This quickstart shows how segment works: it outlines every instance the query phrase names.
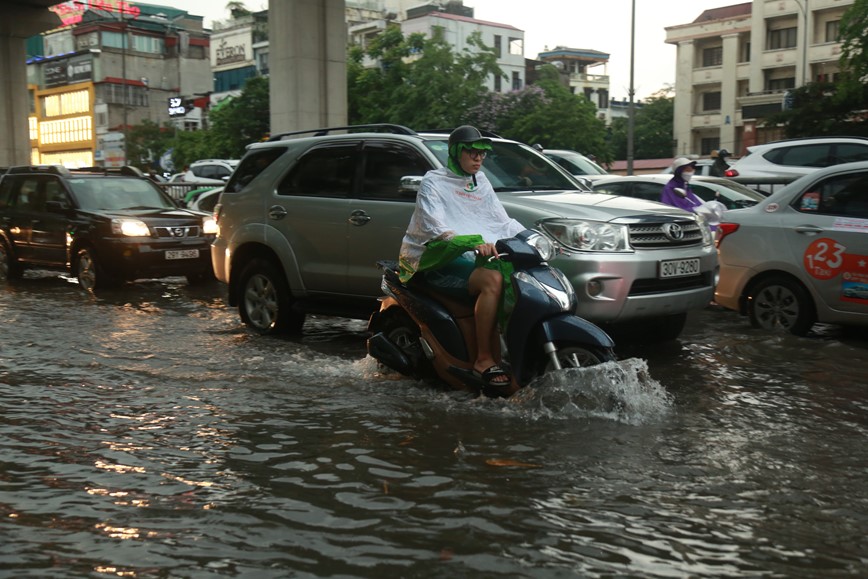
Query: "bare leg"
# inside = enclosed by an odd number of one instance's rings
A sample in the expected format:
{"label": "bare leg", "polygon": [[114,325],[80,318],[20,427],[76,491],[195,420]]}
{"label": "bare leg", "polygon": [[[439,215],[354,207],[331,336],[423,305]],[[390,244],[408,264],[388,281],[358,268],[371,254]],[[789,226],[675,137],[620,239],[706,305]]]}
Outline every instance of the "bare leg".
{"label": "bare leg", "polygon": [[[496,336],[496,318],[502,290],[502,275],[496,271],[482,268],[478,268],[470,275],[468,288],[471,294],[477,296],[474,313],[477,343],[477,355],[474,364],[474,369],[481,372],[496,364],[493,354],[492,343]],[[496,383],[507,384],[510,380],[506,375],[495,379]]]}

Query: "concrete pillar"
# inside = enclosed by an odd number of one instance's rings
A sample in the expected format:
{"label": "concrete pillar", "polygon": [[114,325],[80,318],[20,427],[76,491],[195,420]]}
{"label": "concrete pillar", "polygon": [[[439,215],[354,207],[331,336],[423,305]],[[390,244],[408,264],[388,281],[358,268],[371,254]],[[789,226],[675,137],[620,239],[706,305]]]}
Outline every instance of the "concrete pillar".
{"label": "concrete pillar", "polygon": [[736,151],[736,130],[735,123],[736,119],[738,82],[737,77],[737,65],[739,50],[739,33],[723,35],[721,90],[721,122],[719,138],[720,148],[726,148],[732,153]]}
{"label": "concrete pillar", "polygon": [[271,133],[347,125],[347,92],[346,71],[347,31],[344,0],[269,0],[269,43]]}
{"label": "concrete pillar", "polygon": [[30,163],[30,145],[28,119],[30,112],[27,89],[27,79],[25,42],[27,37],[60,25],[60,19],[44,6],[20,4],[15,3],[8,5],[4,3],[3,15],[0,19],[0,166],[22,165]]}
{"label": "concrete pillar", "polygon": [[674,105],[674,120],[673,133],[676,144],[675,156],[681,156],[693,153],[692,132],[694,90],[693,83],[694,57],[695,49],[692,39],[677,43],[677,59],[675,84],[676,90]]}

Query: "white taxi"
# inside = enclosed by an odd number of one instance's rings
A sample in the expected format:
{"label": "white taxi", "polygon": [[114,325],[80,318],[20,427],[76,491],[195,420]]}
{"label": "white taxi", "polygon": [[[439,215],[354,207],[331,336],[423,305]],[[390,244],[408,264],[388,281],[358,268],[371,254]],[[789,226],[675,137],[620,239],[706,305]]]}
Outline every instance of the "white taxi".
{"label": "white taxi", "polygon": [[849,325],[868,326],[868,161],[834,166],[804,176],[752,207],[728,211],[720,226],[719,253],[720,277],[715,294],[716,303],[749,316],[752,326],[771,330],[783,330],[800,336],[808,333],[815,322]]}

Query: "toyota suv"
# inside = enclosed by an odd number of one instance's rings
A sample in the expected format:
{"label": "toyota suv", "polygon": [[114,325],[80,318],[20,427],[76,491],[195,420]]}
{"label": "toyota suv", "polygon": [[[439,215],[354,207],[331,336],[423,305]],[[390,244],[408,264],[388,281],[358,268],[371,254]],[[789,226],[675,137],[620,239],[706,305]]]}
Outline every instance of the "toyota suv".
{"label": "toyota suv", "polygon": [[134,167],[113,170],[101,168],[69,170],[61,166],[23,166],[11,168],[0,180],[0,279],[20,277],[26,268],[57,269],[71,272],[85,290],[94,290],[123,281],[169,276],[186,276],[190,282],[213,278],[209,248],[217,228],[212,216],[178,207],[161,189]]}
{"label": "toyota suv", "polygon": [[[396,124],[314,130],[273,136],[269,142],[252,144],[228,183],[215,210],[219,230],[211,251],[215,277],[228,284],[229,304],[238,307],[243,322],[260,333],[301,330],[305,313],[323,313],[365,319],[377,308],[381,278],[376,261],[396,258],[414,207],[415,196],[424,173],[446,164],[448,131],[419,133]],[[712,299],[718,259],[708,227],[700,217],[659,203],[590,192],[554,162],[527,145],[494,136],[483,169],[510,216],[548,236],[561,250],[552,263],[566,274],[579,293],[576,314],[601,325],[642,322],[656,340],[677,338],[689,310],[705,307]]]}

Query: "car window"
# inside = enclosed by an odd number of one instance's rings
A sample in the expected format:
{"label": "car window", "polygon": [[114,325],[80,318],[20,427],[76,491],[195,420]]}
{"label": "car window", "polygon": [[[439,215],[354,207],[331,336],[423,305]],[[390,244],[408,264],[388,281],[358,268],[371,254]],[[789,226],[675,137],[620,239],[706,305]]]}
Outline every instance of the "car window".
{"label": "car window", "polygon": [[220,192],[216,192],[214,193],[208,193],[203,195],[204,198],[199,201],[198,206],[198,210],[206,212],[213,212],[214,208],[216,205],[220,197]]}
{"label": "car window", "polygon": [[232,172],[229,168],[219,165],[214,165],[213,169],[215,177],[219,179],[230,176]]}
{"label": "car window", "polygon": [[13,179],[9,178],[4,179],[0,180],[0,209],[4,209],[9,206],[11,196],[12,192],[12,187]]}
{"label": "car window", "polygon": [[284,147],[273,147],[268,149],[257,150],[246,155],[232,175],[226,186],[226,191],[236,192],[240,191],[278,158],[288,150]]}
{"label": "car window", "polygon": [[864,161],[868,160],[868,145],[862,145],[854,143],[842,143],[835,146],[835,163],[847,163],[851,162]]}
{"label": "car window", "polygon": [[831,177],[822,181],[801,195],[796,201],[795,208],[801,212],[828,215],[861,218],[868,218],[868,173],[856,173]]}
{"label": "car window", "polygon": [[10,206],[21,210],[30,211],[40,211],[44,209],[44,189],[41,191],[40,183],[43,179],[37,176],[30,176],[16,180],[15,186],[13,186],[13,194],[10,200]]}
{"label": "car window", "polygon": [[630,196],[637,198],[654,201],[660,201],[661,194],[664,184],[644,182],[635,182],[633,186]]}
{"label": "car window", "polygon": [[327,197],[347,197],[351,194],[355,165],[356,151],[359,143],[353,142],[315,148],[304,154],[298,161],[293,169],[278,186],[278,194],[283,195]]}
{"label": "car window", "polygon": [[611,183],[599,184],[594,186],[594,190],[599,192],[611,194],[616,195],[625,195],[629,193],[629,188],[628,184],[624,183],[616,183]]}
{"label": "car window", "polygon": [[830,159],[831,144],[812,144],[796,146],[781,147],[768,152],[763,155],[767,160],[775,164],[787,166],[812,167],[826,167],[833,164]]}
{"label": "car window", "polygon": [[608,173],[589,159],[577,153],[543,153],[573,175],[604,175]]}
{"label": "car window", "polygon": [[407,176],[424,176],[427,171],[433,168],[427,160],[414,149],[401,143],[387,142],[367,142],[364,151],[364,176],[360,194],[362,198],[377,199],[414,201],[416,193],[401,190],[401,178]]}
{"label": "car window", "polygon": [[67,181],[78,203],[80,208],[87,210],[110,210],[164,208],[176,208],[175,204],[155,185],[150,180],[122,177],[73,177]]}

